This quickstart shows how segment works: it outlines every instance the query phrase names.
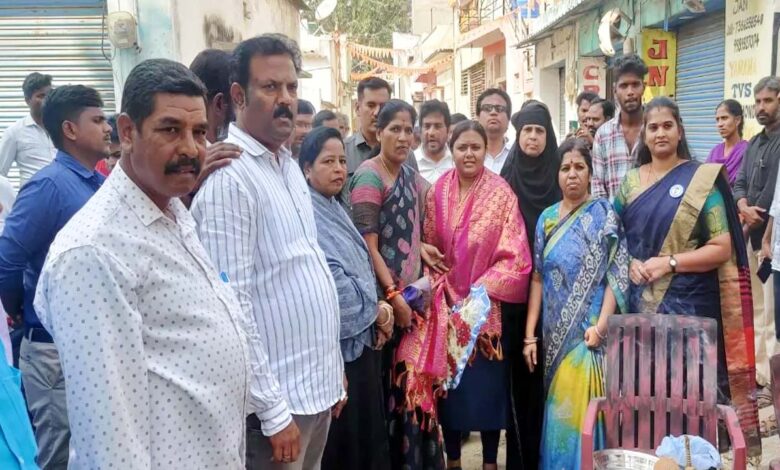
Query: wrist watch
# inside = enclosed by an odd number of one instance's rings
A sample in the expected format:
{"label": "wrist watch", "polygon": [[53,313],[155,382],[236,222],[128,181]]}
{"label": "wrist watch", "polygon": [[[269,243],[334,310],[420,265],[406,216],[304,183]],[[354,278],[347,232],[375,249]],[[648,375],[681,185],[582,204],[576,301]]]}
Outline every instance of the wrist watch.
{"label": "wrist watch", "polygon": [[669,263],[671,270],[672,273],[676,273],[676,268],[677,270],[678,263],[674,255],[670,255],[669,258]]}

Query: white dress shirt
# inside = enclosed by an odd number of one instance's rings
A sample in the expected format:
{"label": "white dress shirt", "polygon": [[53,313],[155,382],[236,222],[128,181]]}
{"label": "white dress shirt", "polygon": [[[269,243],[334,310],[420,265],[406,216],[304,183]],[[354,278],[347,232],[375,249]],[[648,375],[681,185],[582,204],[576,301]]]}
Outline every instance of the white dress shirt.
{"label": "white dress shirt", "polygon": [[488,152],[485,157],[484,166],[495,173],[500,174],[503,167],[507,159],[513,144],[512,140],[505,139],[505,143],[504,146],[499,154],[495,156],[492,155]]}
{"label": "white dress shirt", "polygon": [[[58,348],[66,382],[71,453],[70,469],[120,468],[125,469],[179,469],[183,468],[244,469],[245,417],[253,411],[268,418],[279,416],[277,429],[285,427],[291,418],[264,356],[254,357],[246,336],[246,322],[234,293],[217,273],[197,237],[195,222],[179,200],[172,199],[164,214],[118,165],[104,185],[58,234],[51,247],[38,285],[34,307]],[[265,384],[256,378],[266,376]]]}
{"label": "white dress shirt", "polygon": [[777,178],[773,200],[768,214],[773,217],[773,228],[771,244],[771,252],[772,260],[771,264],[772,270],[780,272],[780,189],[780,178]]}
{"label": "white dress shirt", "polygon": [[15,201],[17,193],[8,179],[0,175],[0,234],[3,231],[6,218],[10,213]]}
{"label": "white dress shirt", "polygon": [[437,162],[426,156],[421,145],[414,153],[418,166],[419,172],[423,178],[431,184],[434,184],[447,170],[454,168],[454,161],[450,149],[447,148],[444,156]]}
{"label": "white dress shirt", "polygon": [[286,149],[282,148],[277,157],[248,134],[231,124],[226,142],[234,143],[244,150],[240,158],[210,176],[195,196],[191,210],[198,223],[200,237],[217,268],[229,275],[242,307],[248,317],[254,319],[268,353],[270,363],[293,414],[313,415],[327,410],[343,396],[343,364],[339,342],[340,320],[336,287],[325,257],[319,246],[309,189],[301,171]]}
{"label": "white dress shirt", "polygon": [[7,176],[13,162],[17,162],[20,172],[20,184],[23,185],[28,180],[39,170],[50,163],[56,154],[56,150],[47,132],[33,120],[30,114],[18,120],[6,129],[0,141],[0,175]]}

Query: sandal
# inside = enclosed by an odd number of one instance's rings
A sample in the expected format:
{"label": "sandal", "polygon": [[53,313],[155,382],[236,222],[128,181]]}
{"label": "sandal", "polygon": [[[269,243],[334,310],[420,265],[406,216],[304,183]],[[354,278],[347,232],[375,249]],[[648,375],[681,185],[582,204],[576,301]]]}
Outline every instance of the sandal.
{"label": "sandal", "polygon": [[768,387],[762,387],[757,390],[756,397],[758,409],[762,409],[773,405],[773,398],[771,393]]}
{"label": "sandal", "polygon": [[760,430],[761,438],[766,438],[778,433],[778,426],[776,418],[773,414],[766,419],[761,421],[760,422]]}

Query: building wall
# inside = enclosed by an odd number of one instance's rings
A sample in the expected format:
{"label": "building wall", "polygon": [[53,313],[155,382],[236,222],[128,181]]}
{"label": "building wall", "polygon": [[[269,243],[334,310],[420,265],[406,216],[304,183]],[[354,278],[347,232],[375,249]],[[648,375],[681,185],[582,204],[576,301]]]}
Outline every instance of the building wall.
{"label": "building wall", "polygon": [[179,60],[187,64],[202,50],[208,48],[224,48],[248,38],[268,32],[282,33],[296,40],[299,39],[300,16],[297,5],[288,0],[225,0],[221,1],[207,0],[159,0],[172,2],[172,15]]}
{"label": "building wall", "polygon": [[471,110],[471,98],[470,93],[461,94],[462,85],[462,71],[463,71],[483,60],[483,48],[461,48],[455,53],[453,65],[455,71],[454,76],[455,85],[454,88],[454,94],[455,98],[454,103],[449,103],[451,113],[461,113],[469,117],[473,117]]}
{"label": "building wall", "polygon": [[336,80],[340,73],[336,69],[338,62],[334,57],[335,53],[334,43],[329,36],[314,36],[301,26],[299,43],[303,57],[303,69],[311,74],[311,78],[300,78],[298,96],[313,103],[317,111],[323,109],[323,101],[339,106],[336,88]]}
{"label": "building wall", "polygon": [[[411,52],[411,57],[401,52],[395,53],[393,59],[393,65],[403,67],[408,66],[421,59],[419,52],[420,35],[394,32],[392,36],[392,48],[398,50]],[[422,92],[424,88],[423,84],[414,82],[414,77],[397,75],[393,81],[393,97],[412,103],[414,92]]]}
{"label": "building wall", "polygon": [[139,49],[117,50],[112,64],[115,74],[116,97],[119,101],[125,79],[135,65],[148,58],[168,58],[188,65],[200,50],[213,47],[229,48],[231,44],[261,33],[270,32],[283,33],[297,40],[299,36],[299,14],[296,4],[289,0],[191,0],[107,0],[108,12],[127,11],[134,15],[138,24]]}
{"label": "building wall", "polygon": [[509,94],[513,104],[513,109],[519,109],[520,105],[526,100],[532,97],[533,91],[533,70],[535,61],[533,47],[518,48],[521,38],[514,20],[513,19],[504,23],[502,30],[505,38],[505,69],[507,92]]}
{"label": "building wall", "polygon": [[778,45],[773,43],[773,25],[779,8],[766,0],[727,0],[726,5],[726,31],[724,97],[738,100],[743,106],[746,118],[744,133],[746,139],[761,131],[761,127],[755,119],[755,108],[754,87],[762,77],[778,72],[772,69],[772,62],[766,58],[772,50],[779,51]]}
{"label": "building wall", "polygon": [[412,34],[423,36],[430,32],[438,25],[447,25],[452,24],[452,9],[447,0],[411,0],[412,20]]}
{"label": "building wall", "polygon": [[560,129],[559,117],[561,104],[559,69],[564,66],[567,78],[571,77],[566,90],[565,121],[577,120],[576,107],[574,102],[577,92],[576,78],[577,62],[577,33],[575,27],[567,26],[554,31],[552,36],[546,38],[537,43],[535,52],[536,64],[534,71],[534,91],[533,96],[537,97],[547,105],[553,118],[553,125],[559,140],[565,136],[567,129]]}

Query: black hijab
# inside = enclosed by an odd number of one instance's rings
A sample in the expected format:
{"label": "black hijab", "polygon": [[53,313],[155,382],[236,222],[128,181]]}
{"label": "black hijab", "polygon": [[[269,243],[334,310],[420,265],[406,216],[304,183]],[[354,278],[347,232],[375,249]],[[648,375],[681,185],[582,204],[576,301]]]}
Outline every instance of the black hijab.
{"label": "black hijab", "polygon": [[[501,172],[501,176],[507,181],[517,196],[523,218],[525,222],[529,240],[529,244],[533,247],[537,221],[543,210],[561,200],[561,192],[558,182],[558,173],[561,161],[557,155],[557,141],[552,125],[550,113],[544,105],[535,103],[524,108],[512,117],[512,123],[516,130],[516,137],[508,158]],[[518,144],[518,139],[520,132],[525,125],[538,125],[544,127],[546,131],[546,145],[542,154],[537,157],[530,157],[521,150]]]}

